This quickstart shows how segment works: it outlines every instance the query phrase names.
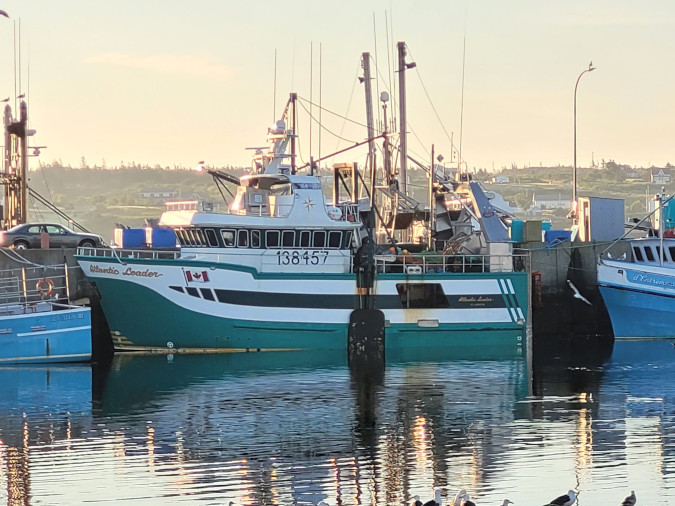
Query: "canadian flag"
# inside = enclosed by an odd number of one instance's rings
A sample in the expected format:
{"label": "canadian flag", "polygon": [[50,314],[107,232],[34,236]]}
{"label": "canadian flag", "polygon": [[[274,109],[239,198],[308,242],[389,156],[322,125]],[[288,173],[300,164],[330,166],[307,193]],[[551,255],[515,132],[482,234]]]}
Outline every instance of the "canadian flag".
{"label": "canadian flag", "polygon": [[184,271],[187,283],[194,282],[209,282],[208,271],[203,271],[199,272],[186,270]]}

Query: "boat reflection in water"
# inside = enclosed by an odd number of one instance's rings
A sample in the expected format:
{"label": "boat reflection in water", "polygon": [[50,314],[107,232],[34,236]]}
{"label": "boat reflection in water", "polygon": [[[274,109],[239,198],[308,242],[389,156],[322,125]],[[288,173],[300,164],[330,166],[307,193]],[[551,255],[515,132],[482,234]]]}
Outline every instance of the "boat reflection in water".
{"label": "boat reflection in water", "polygon": [[54,461],[56,474],[77,461],[78,453],[74,447],[76,441],[86,439],[91,429],[92,371],[90,364],[34,365],[25,364],[20,366],[0,366],[0,500],[10,504],[31,504],[31,498],[50,496],[51,480],[46,476],[51,472],[35,462],[44,461]]}
{"label": "boat reflection in water", "polygon": [[455,348],[445,354],[436,349],[415,349],[404,359],[390,354],[385,370],[350,371],[345,354],[307,351],[216,355],[118,356],[104,386],[96,419],[121,436],[124,454],[147,457],[143,467],[154,470],[152,478],[126,490],[130,499],[146,493],[170,501],[189,493],[245,504],[315,504],[325,498],[327,502],[397,504],[409,499],[408,489],[414,484],[422,495],[437,483],[444,485],[454,473],[468,473],[466,466],[450,465],[450,457],[471,461],[475,480],[494,451],[492,437],[470,440],[493,424],[506,426],[513,421],[516,400],[528,397],[528,384],[524,358],[509,345],[489,352],[473,348]]}
{"label": "boat reflection in water", "polygon": [[[416,494],[428,501],[439,486],[446,497],[465,487],[478,504],[499,504],[506,496],[518,504],[541,504],[574,487],[587,504],[617,504],[634,488],[641,504],[670,505],[675,497],[673,427],[674,351],[669,343],[616,343],[612,351],[611,342],[591,358],[574,352],[535,353],[535,369],[531,376],[523,354],[510,349],[414,349],[404,356],[388,355],[385,369],[350,369],[345,354],[309,351],[205,355],[118,355],[104,375],[95,374],[93,394],[90,371],[73,381],[57,380],[61,369],[15,369],[6,380],[16,382],[15,392],[25,393],[2,398],[0,425],[0,501],[60,504],[104,501],[142,503],[293,504],[405,504]],[[42,371],[41,382],[33,378],[31,371]]]}

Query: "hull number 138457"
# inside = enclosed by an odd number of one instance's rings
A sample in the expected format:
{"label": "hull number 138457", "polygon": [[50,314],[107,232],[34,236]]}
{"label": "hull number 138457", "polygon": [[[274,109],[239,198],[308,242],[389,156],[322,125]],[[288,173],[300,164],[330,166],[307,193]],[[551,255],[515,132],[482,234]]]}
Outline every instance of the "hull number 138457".
{"label": "hull number 138457", "polygon": [[311,251],[303,250],[280,250],[276,252],[278,265],[324,265],[328,256],[328,251],[324,250],[315,250]]}

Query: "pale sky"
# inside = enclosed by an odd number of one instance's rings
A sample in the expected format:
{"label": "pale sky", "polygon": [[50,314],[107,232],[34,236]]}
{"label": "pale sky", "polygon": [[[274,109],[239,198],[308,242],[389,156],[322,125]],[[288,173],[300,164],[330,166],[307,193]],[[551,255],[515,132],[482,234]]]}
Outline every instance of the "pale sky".
{"label": "pale sky", "polygon": [[[31,127],[38,131],[31,144],[48,146],[39,158],[46,163],[58,158],[77,167],[84,156],[89,164],[130,162],[190,166],[203,159],[208,165],[249,165],[251,153],[244,148],[263,145],[266,129],[274,119],[274,60],[277,53],[276,108],[278,113],[292,90],[309,101],[312,82],[314,103],[365,124],[364,92],[359,82],[361,52],[376,54],[380,74],[379,91],[388,86],[389,68],[396,64],[395,43],[404,40],[417,67],[407,73],[410,152],[426,161],[431,145],[448,159],[451,145],[424,92],[425,87],[447,132],[459,143],[462,84],[463,41],[466,34],[462,155],[470,167],[573,164],[573,98],[576,79],[592,60],[596,70],[581,77],[577,99],[578,166],[589,166],[592,157],[640,166],[674,164],[675,4],[672,0],[627,1],[623,0],[377,0],[290,0],[286,2],[262,0],[113,0],[3,0],[0,5],[12,19],[0,18],[0,96],[14,97],[13,31],[21,23],[21,90],[28,93]],[[352,141],[365,140],[366,131],[323,113],[326,128]],[[321,138],[322,155],[349,145],[324,132]],[[301,126],[303,160],[309,157],[307,120]],[[313,134],[312,154],[319,156],[317,130]],[[310,55],[313,51],[313,81],[310,72]]]}

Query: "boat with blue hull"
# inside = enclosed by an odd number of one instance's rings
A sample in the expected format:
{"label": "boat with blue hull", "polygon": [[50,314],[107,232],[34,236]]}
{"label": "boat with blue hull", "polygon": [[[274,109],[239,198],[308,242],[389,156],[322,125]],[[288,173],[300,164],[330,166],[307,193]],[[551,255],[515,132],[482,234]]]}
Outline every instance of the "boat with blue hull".
{"label": "boat with blue hull", "polygon": [[654,236],[637,238],[626,240],[631,250],[621,258],[601,257],[598,266],[598,285],[609,314],[616,339],[662,339],[675,338],[675,239],[673,232],[675,220],[664,219],[665,213],[670,213],[670,207],[675,208],[675,203],[661,195],[655,197],[656,232]]}
{"label": "boat with blue hull", "polygon": [[[601,259],[598,268],[598,286],[608,311],[611,320],[615,338],[645,338],[650,339],[671,338],[675,339],[675,254],[675,240],[654,238],[630,239],[632,260]],[[663,251],[663,264],[660,257]]]}
{"label": "boat with blue hull", "polygon": [[[514,254],[507,227],[478,184],[468,181],[438,181],[435,200],[452,207],[439,209],[437,222],[445,228],[423,247],[402,247],[383,224],[389,241],[383,245],[374,239],[371,199],[354,195],[342,200],[334,187],[332,203],[326,200],[321,180],[311,167],[303,174],[294,166],[295,154],[286,150],[297,140],[293,123],[295,98],[292,94],[284,117],[268,130],[269,149],[256,152],[252,172],[238,178],[210,169],[215,180],[238,184],[226,214],[198,201],[168,203],[156,230],[173,233],[173,247],[127,247],[107,248],[79,248],[76,257],[86,276],[97,288],[116,350],[188,351],[193,352],[299,349],[346,349],[350,316],[355,309],[375,309],[383,312],[386,348],[509,343],[515,348],[524,342],[528,312],[528,287],[527,256]],[[355,186],[360,177],[356,166],[336,163],[334,178],[336,188],[342,186],[346,168]],[[384,190],[402,200],[407,198],[392,185]],[[404,214],[403,210],[389,221],[392,230]],[[408,215],[426,214],[414,209]]]}
{"label": "boat with blue hull", "polygon": [[[63,298],[67,291],[67,274],[60,274],[67,266],[55,268],[26,268],[0,272],[0,364],[19,364],[81,362],[90,361],[92,354],[91,325],[90,308],[72,305]],[[56,272],[56,275],[47,276],[51,272]]]}

